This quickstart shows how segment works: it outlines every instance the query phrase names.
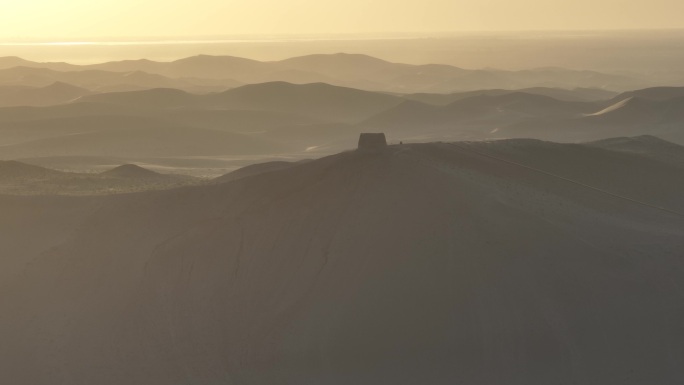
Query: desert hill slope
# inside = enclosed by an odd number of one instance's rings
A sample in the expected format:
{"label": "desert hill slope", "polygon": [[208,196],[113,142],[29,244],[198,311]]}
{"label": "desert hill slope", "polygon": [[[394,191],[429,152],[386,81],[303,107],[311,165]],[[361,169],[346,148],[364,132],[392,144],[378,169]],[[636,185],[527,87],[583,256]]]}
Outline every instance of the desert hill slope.
{"label": "desert hill slope", "polygon": [[272,161],[270,162],[260,163],[247,166],[236,170],[216,178],[212,181],[215,183],[226,183],[243,178],[270,172],[282,170],[293,166],[297,163],[284,161]]}
{"label": "desert hill slope", "polygon": [[586,143],[587,145],[623,152],[638,154],[650,158],[655,159],[678,166],[684,167],[684,146],[669,142],[654,136],[647,135],[632,137],[624,137],[612,138]]}
{"label": "desert hill slope", "polygon": [[103,197],[84,197],[42,196],[7,196],[3,192],[0,196],[0,210],[2,217],[0,224],[0,261],[2,267],[0,271],[0,290],[4,290],[12,280],[16,278],[33,259],[42,252],[62,243],[78,229],[86,219],[98,208]]}
{"label": "desert hill slope", "polygon": [[[392,146],[377,154],[349,152],[217,185],[106,198],[61,244],[34,255],[32,264],[0,294],[0,360],[5,366],[0,375],[7,382],[57,385],[75,383],[164,385],[199,383],[283,384],[409,384],[498,383],[529,385],[571,382],[577,384],[680,384],[684,378],[681,291],[677,283],[684,279],[684,216],[671,211],[683,206],[684,184],[681,170],[640,156],[578,145],[559,145],[536,141],[504,141],[478,145],[441,143]],[[637,195],[635,169],[652,175],[651,183],[667,184],[673,193],[666,196]],[[607,166],[595,169],[589,180],[572,181],[579,174],[570,165],[588,155]],[[601,179],[615,173],[597,189],[581,184]],[[668,203],[670,211],[653,206]]]}

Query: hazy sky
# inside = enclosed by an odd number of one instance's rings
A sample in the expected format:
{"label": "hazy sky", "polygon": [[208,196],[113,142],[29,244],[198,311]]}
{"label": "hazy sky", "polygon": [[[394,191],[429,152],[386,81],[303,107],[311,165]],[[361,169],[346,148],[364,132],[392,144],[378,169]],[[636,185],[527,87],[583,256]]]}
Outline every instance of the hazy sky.
{"label": "hazy sky", "polygon": [[679,0],[0,0],[0,39],[35,38],[45,39],[152,36],[190,36],[260,34],[311,34],[474,31],[578,29],[684,28],[684,0]]}

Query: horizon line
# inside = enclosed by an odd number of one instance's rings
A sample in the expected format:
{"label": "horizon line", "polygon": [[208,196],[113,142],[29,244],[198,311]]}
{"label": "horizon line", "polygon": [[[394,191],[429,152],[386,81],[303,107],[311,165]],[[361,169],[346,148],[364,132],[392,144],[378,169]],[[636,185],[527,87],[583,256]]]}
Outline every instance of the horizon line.
{"label": "horizon line", "polygon": [[540,29],[518,30],[480,30],[420,32],[353,33],[287,34],[250,34],[199,36],[134,36],[68,37],[50,38],[38,37],[12,37],[0,38],[0,46],[51,46],[138,45],[209,44],[226,43],[281,43],[319,41],[372,40],[406,40],[419,39],[465,37],[472,35],[492,35],[496,36],[504,34],[516,35],[537,34],[541,33],[562,35],[567,34],[598,34],[648,32],[684,32],[684,27],[677,28],[597,29],[568,29],[556,30]]}

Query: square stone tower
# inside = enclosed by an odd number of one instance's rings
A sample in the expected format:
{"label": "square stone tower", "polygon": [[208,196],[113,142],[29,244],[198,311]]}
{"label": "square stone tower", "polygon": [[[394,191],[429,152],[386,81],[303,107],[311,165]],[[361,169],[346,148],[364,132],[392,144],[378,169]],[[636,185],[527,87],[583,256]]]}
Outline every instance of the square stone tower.
{"label": "square stone tower", "polygon": [[357,151],[368,152],[372,153],[381,151],[387,147],[387,143],[386,138],[384,133],[361,133],[359,139]]}

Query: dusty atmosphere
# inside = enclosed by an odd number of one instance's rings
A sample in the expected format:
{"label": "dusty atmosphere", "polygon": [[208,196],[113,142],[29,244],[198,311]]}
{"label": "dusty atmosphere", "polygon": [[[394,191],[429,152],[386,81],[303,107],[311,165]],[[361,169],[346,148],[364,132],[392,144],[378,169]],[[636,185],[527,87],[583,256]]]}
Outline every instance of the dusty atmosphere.
{"label": "dusty atmosphere", "polygon": [[681,1],[668,0],[517,2],[502,1],[259,1],[244,3],[211,0],[143,1],[28,0],[3,6],[0,24],[0,383],[16,385],[352,385],[550,385],[679,385],[684,383],[684,96],[684,28]]}

